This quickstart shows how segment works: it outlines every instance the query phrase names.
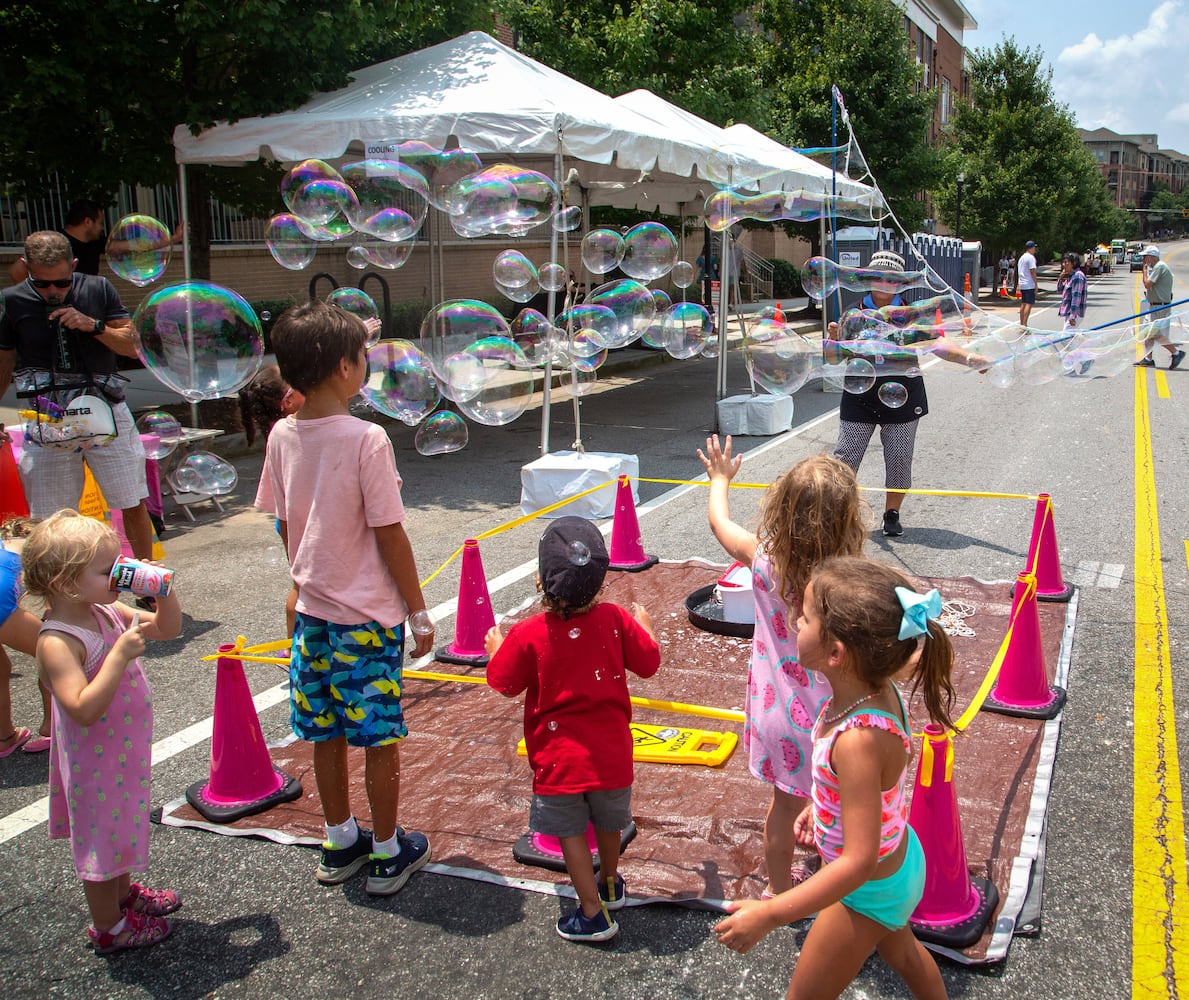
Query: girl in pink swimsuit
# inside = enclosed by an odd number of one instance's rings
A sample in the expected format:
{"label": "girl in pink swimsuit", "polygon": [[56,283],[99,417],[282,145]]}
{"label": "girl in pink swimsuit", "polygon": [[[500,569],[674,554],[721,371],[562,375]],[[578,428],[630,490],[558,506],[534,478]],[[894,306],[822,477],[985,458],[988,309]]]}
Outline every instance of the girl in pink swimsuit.
{"label": "girl in pink swimsuit", "polygon": [[35,649],[40,679],[51,692],[53,732],[49,773],[51,838],[69,838],[76,873],[82,881],[93,922],[88,934],[95,951],[102,954],[154,944],[168,936],[173,925],[164,917],[182,905],[175,892],[147,888],[131,881],[130,872],[146,870],[148,864],[152,726],[152,696],[140,662],[146,639],[172,639],[181,633],[181,612],[176,589],[158,599],[157,612],[136,611],[115,601],[118,595],[108,587],[112,566],[121,549],[117,535],[103,522],[65,509],[35,526],[20,553],[27,592],[46,600],[46,614]]}
{"label": "girl in pink swimsuit", "polygon": [[744,900],[727,905],[732,914],[714,928],[720,942],[743,954],[777,926],[819,914],[804,941],[787,996],[838,996],[850,983],[873,949],[902,977],[915,997],[935,999],[948,995],[935,962],[913,935],[907,923],[924,890],[924,860],[918,840],[908,824],[904,789],[911,748],[908,714],[892,677],[909,667],[932,720],[951,728],[953,650],[944,631],[935,620],[942,606],[936,589],[922,596],[899,571],[860,558],[826,560],[815,572],[805,591],[798,628],[798,652],[803,666],[826,674],[834,694],[821,708],[814,728],[813,803],[796,821],[798,838],[815,842],[825,862],[819,872],[803,884],[766,901]]}
{"label": "girl in pink swimsuit", "polygon": [[830,695],[830,687],[823,675],[807,671],[797,660],[796,625],[803,588],[816,564],[828,556],[861,554],[866,534],[855,475],[844,463],[823,454],[804,460],[783,474],[764,494],[758,534],[731,520],[728,495],[730,482],[740,469],[742,456],[732,457],[730,436],[722,448],[714,435],[698,453],[710,479],[708,513],[711,529],[728,555],[752,569],[755,621],[748,675],[744,736],[751,774],[773,788],[765,824],[764,845],[768,882],[765,899],[806,880],[819,865],[817,852],[793,861],[797,846],[793,825],[808,801],[811,787],[812,727],[821,705]]}

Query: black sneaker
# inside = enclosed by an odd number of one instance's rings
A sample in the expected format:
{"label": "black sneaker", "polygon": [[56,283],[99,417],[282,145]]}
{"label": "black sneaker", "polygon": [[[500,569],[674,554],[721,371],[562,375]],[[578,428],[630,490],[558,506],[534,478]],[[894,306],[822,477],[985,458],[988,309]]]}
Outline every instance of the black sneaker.
{"label": "black sneaker", "polygon": [[1155,367],[1155,361],[1150,357],[1146,357],[1136,363],[1136,367]]}
{"label": "black sneaker", "polygon": [[904,534],[904,529],[900,521],[898,511],[892,510],[885,510],[883,517],[882,531],[885,536],[900,536]]}
{"label": "black sneaker", "polygon": [[414,872],[422,868],[430,859],[430,845],[428,839],[421,833],[412,832],[407,834],[402,832],[398,838],[400,853],[394,857],[382,857],[371,855],[365,889],[369,895],[386,896],[394,894],[400,890]]}
{"label": "black sneaker", "polygon": [[622,909],[626,904],[626,887],[625,880],[617,873],[612,880],[607,880],[600,875],[598,879],[598,893],[605,907],[609,911]]}
{"label": "black sneaker", "polygon": [[359,826],[357,840],[350,846],[342,848],[330,848],[324,842],[321,848],[321,858],[316,874],[317,880],[324,884],[338,884],[344,882],[360,870],[369,860],[372,848],[372,832]]}
{"label": "black sneaker", "polygon": [[558,935],[567,940],[579,942],[599,942],[609,940],[618,933],[619,925],[609,915],[603,906],[594,917],[585,917],[580,905],[576,910],[567,916],[559,919],[556,927]]}
{"label": "black sneaker", "polygon": [[1179,349],[1172,355],[1169,366],[1170,370],[1175,370],[1182,362],[1186,356],[1186,352],[1182,349]]}

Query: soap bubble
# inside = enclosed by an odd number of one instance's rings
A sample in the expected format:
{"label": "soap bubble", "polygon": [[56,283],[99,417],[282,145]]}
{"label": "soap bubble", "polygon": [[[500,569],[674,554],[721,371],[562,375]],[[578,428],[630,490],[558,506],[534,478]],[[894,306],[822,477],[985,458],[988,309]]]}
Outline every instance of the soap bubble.
{"label": "soap bubble", "polygon": [[553,217],[552,222],[553,229],[558,232],[570,232],[579,228],[582,222],[582,211],[581,206],[575,205],[565,207],[558,210]]}
{"label": "soap bubble", "polygon": [[419,172],[427,181],[429,202],[440,210],[447,211],[446,194],[459,180],[482,169],[482,162],[476,153],[461,148],[447,151],[440,150],[420,141],[413,140],[391,146],[384,150],[386,157],[411,167]]}
{"label": "soap bubble", "polygon": [[281,196],[286,206],[293,215],[312,225],[323,225],[338,215],[353,197],[351,190],[344,182],[338,171],[320,159],[308,159],[289,169],[281,184]]}
{"label": "soap bubble", "polygon": [[598,378],[596,369],[587,369],[574,366],[565,370],[562,380],[563,387],[568,388],[572,396],[579,397],[591,394],[597,384]]}
{"label": "soap bubble", "polygon": [[733,191],[719,191],[709,197],[705,204],[706,225],[712,232],[722,232],[745,219],[753,219],[766,222],[776,222],[784,218],[784,195],[780,192],[766,193],[754,196],[746,196]]}
{"label": "soap bubble", "polygon": [[419,454],[428,457],[460,451],[468,445],[469,433],[466,423],[461,417],[450,411],[443,411],[433,415],[420,426],[415,434],[414,445]]}
{"label": "soap bubble", "polygon": [[234,291],[208,282],[194,281],[160,289],[144,300],[133,317],[137,356],[161,383],[190,401],[217,398],[233,393],[246,384],[259,370],[263,356],[263,337],[260,323],[250,305]]}
{"label": "soap bubble", "polygon": [[628,276],[641,281],[651,281],[670,272],[677,260],[678,242],[668,228],[658,222],[645,222],[632,227],[623,237],[623,254],[620,267]]}
{"label": "soap bubble", "polygon": [[429,193],[428,185],[422,174],[406,164],[387,159],[369,159],[344,165],[341,172],[344,182],[351,188],[353,196],[344,207],[344,214],[356,231],[377,237],[385,242],[401,242],[413,238],[421,228],[427,213]]}
{"label": "soap bubble", "polygon": [[843,375],[843,388],[846,392],[857,395],[866,392],[874,385],[876,377],[874,365],[864,358],[851,358],[845,363]]}
{"label": "soap bubble", "polygon": [[507,322],[501,314],[487,303],[470,299],[455,299],[443,302],[431,308],[422,320],[417,346],[428,359],[436,376],[444,383],[446,379],[445,360],[472,344],[491,336],[510,337],[510,331]]}
{"label": "soap bubble", "polygon": [[539,280],[537,269],[524,254],[516,250],[506,250],[498,254],[493,262],[493,277],[497,285],[515,289]]}
{"label": "soap bubble", "polygon": [[146,215],[129,215],[120,220],[108,236],[105,253],[111,270],[118,276],[137,286],[146,286],[161,277],[170,261],[172,236],[166,226],[156,219]]}
{"label": "soap bubble", "polygon": [[908,401],[908,390],[901,382],[888,382],[881,385],[877,391],[877,398],[884,405],[890,408],[900,408]]}
{"label": "soap bubble", "polygon": [[665,350],[673,357],[680,360],[691,358],[702,352],[713,329],[713,323],[707,310],[698,303],[688,302],[680,302],[675,304],[665,313],[663,337]]}
{"label": "soap bubble", "polygon": [[589,547],[580,540],[572,540],[567,547],[567,557],[569,562],[578,567],[585,566],[590,562],[591,554]]}
{"label": "soap bubble", "polygon": [[506,164],[497,164],[466,176],[453,185],[445,196],[452,226],[459,235],[470,238],[486,235],[521,236],[552,217],[559,198],[557,187],[546,174]]}
{"label": "soap bubble", "polygon": [[609,352],[599,341],[589,329],[584,329],[576,332],[565,345],[571,366],[581,371],[595,371],[605,363]]}
{"label": "soap bubble", "polygon": [[233,491],[237,482],[237,472],[231,464],[214,453],[201,451],[191,453],[182,459],[173,473],[174,483],[179,491],[211,495],[224,495]]}
{"label": "soap bubble", "polygon": [[271,218],[266,232],[265,241],[268,248],[275,261],[284,268],[291,270],[301,270],[308,266],[314,258],[316,251],[316,243],[303,230],[294,216],[290,214],[281,214]]}
{"label": "soap bubble", "polygon": [[531,366],[523,352],[512,340],[506,337],[490,337],[469,346],[462,353],[478,362],[482,377],[476,390],[457,396],[456,401],[460,411],[466,416],[486,426],[503,426],[518,418],[532,402],[535,381],[530,370]]}
{"label": "soap bubble", "polygon": [[412,240],[394,243],[375,239],[370,239],[359,242],[351,248],[349,255],[358,249],[365,264],[357,265],[361,269],[368,264],[388,270],[394,270],[404,265],[412,254],[416,241]]}
{"label": "soap bubble", "polygon": [[183,432],[180,422],[172,415],[164,411],[151,411],[140,416],[136,422],[139,434],[155,436],[158,444],[144,443],[146,459],[160,460],[172,454],[181,442]]}
{"label": "soap bubble", "polygon": [[603,328],[604,346],[614,349],[627,346],[640,338],[655,316],[656,306],[649,289],[638,281],[621,279],[596,287],[587,298],[585,305],[610,310],[614,317],[614,321],[610,329]]}
{"label": "soap bubble", "polygon": [[672,305],[672,301],[666,292],[660,289],[653,289],[651,293],[655,311],[653,317],[641,335],[641,340],[649,347],[660,349],[665,348],[665,334],[664,325],[665,315]]}
{"label": "soap bubble", "polygon": [[676,287],[682,288],[686,288],[692,285],[696,279],[696,267],[687,261],[679,260],[673,266],[671,273],[671,280]]}
{"label": "soap bubble", "polygon": [[604,274],[611,271],[620,264],[624,253],[624,243],[619,233],[609,229],[596,229],[587,233],[582,242],[581,255],[584,264],[589,271],[595,274]]}
{"label": "soap bubble", "polygon": [[353,268],[359,270],[364,270],[369,266],[370,261],[368,252],[365,246],[361,244],[355,244],[349,248],[345,256],[347,264]]}
{"label": "soap bubble", "polygon": [[518,287],[507,286],[495,281],[496,288],[506,297],[520,303],[526,303],[539,294],[541,289],[534,269],[529,281]]}
{"label": "soap bubble", "polygon": [[748,327],[743,346],[745,362],[752,378],[770,392],[791,395],[805,384],[819,362],[820,352],[805,338],[773,319],[755,319]]}
{"label": "soap bubble", "polygon": [[344,286],[335,289],[328,294],[325,301],[329,304],[334,305],[365,321],[379,319],[379,311],[373,299],[367,293],[356,287]]}
{"label": "soap bubble", "polygon": [[557,325],[572,339],[581,333],[592,344],[603,350],[615,339],[618,320],[616,313],[607,306],[586,302],[575,305],[557,318]]}
{"label": "soap bubble", "polygon": [[367,351],[368,373],[360,393],[371,407],[410,426],[416,425],[435,409],[441,401],[441,393],[427,359],[413,343],[405,340],[384,340]]}
{"label": "soap bubble", "polygon": [[552,292],[561,291],[566,286],[566,270],[560,265],[549,261],[540,268],[538,276],[540,286],[544,289]]}
{"label": "soap bubble", "polygon": [[536,367],[543,366],[552,353],[552,344],[557,336],[557,331],[549,322],[546,316],[536,309],[529,308],[521,310],[509,325],[512,339],[524,354],[529,364]]}

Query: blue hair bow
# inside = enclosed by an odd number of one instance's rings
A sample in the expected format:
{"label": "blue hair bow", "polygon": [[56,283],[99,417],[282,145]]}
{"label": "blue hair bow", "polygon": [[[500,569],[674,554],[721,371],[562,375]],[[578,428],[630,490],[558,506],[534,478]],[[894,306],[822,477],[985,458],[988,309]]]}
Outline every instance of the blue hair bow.
{"label": "blue hair bow", "polygon": [[940,616],[942,609],[941,596],[936,588],[923,595],[908,588],[898,586],[894,589],[904,612],[901,621],[898,638],[902,640],[916,637],[927,633],[927,622]]}

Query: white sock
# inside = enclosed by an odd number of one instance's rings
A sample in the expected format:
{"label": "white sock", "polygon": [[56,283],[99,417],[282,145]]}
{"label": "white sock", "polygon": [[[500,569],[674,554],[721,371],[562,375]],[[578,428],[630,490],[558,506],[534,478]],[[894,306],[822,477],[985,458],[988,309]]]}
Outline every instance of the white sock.
{"label": "white sock", "polygon": [[373,854],[381,857],[395,857],[399,855],[400,851],[400,847],[398,841],[398,835],[395,831],[393,836],[385,841],[374,841],[372,851]]}
{"label": "white sock", "polygon": [[344,823],[336,825],[326,825],[327,842],[333,850],[352,846],[356,841],[359,835],[358,827],[354,816],[352,814]]}

